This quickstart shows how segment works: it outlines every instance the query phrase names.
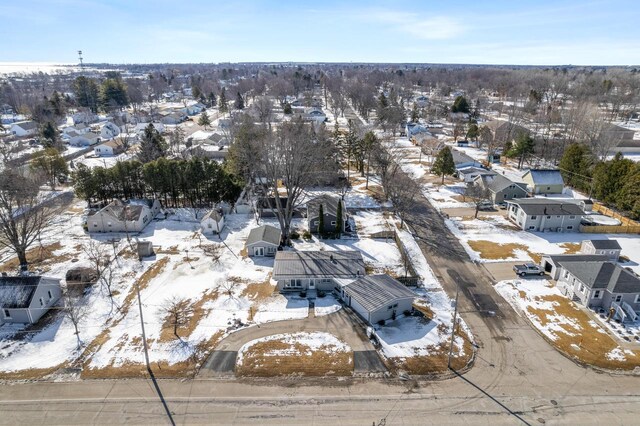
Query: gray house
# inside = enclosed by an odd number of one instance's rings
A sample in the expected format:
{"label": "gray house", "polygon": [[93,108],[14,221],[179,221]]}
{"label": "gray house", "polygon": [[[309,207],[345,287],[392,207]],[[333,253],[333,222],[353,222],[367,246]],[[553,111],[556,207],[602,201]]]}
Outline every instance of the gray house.
{"label": "gray house", "polygon": [[525,172],[522,176],[523,181],[528,185],[529,191],[533,194],[559,194],[563,192],[564,186],[564,182],[561,174],[559,170],[539,169],[532,169]]}
{"label": "gray house", "polygon": [[606,261],[608,260],[607,256],[591,254],[564,254],[552,255],[546,254],[541,257],[540,265],[544,270],[547,273],[555,280],[559,279],[562,268],[562,262],[589,262]]}
{"label": "gray house", "polygon": [[320,223],[319,216],[320,205],[322,205],[323,211],[323,232],[331,233],[336,231],[337,214],[340,203],[342,210],[342,221],[341,228],[344,232],[348,227],[348,216],[347,211],[340,197],[326,194],[309,201],[307,204],[307,216],[309,232],[314,233],[319,232],[319,227]]}
{"label": "gray house", "polygon": [[0,277],[0,304],[2,311],[2,315],[0,315],[0,324],[7,323],[19,323],[34,324],[58,301],[62,293],[59,279],[37,276],[17,276],[13,277]]}
{"label": "gray house", "polygon": [[474,184],[490,191],[492,200],[495,204],[516,198],[526,198],[527,194],[526,185],[522,183],[518,183],[514,182],[502,175],[493,173],[495,174],[484,174],[477,176],[474,180]]}
{"label": "gray house", "polygon": [[451,151],[456,170],[459,170],[471,167],[480,168],[484,168],[483,164],[479,161],[474,159],[468,155],[460,151],[455,149],[451,149]]}
{"label": "gray house", "polygon": [[248,256],[264,257],[265,256],[274,257],[281,240],[281,230],[275,227],[267,225],[263,225],[256,228],[251,229],[245,244],[247,250]]}
{"label": "gray house", "polygon": [[350,306],[354,311],[370,324],[375,324],[381,321],[392,319],[406,311],[410,311],[416,295],[404,285],[388,275],[378,275],[366,276],[359,278],[342,288],[342,298],[346,305]]}
{"label": "gray house", "polygon": [[609,261],[598,261],[596,262],[563,262],[559,280],[557,286],[561,293],[584,306],[592,308],[601,308],[605,310],[614,309],[617,317],[623,320],[627,319],[636,320],[640,306],[640,280],[636,275],[617,264]]}
{"label": "gray house", "polygon": [[275,257],[272,278],[277,281],[277,287],[279,291],[290,291],[313,290],[331,291],[356,279],[365,275],[365,267],[363,258],[359,251],[277,251]]}
{"label": "gray house", "polygon": [[482,168],[476,167],[465,167],[457,171],[458,177],[466,183],[470,183],[480,176],[489,175],[495,175],[496,172]]}
{"label": "gray house", "polygon": [[622,248],[616,240],[584,240],[582,242],[580,252],[587,254],[595,254],[607,256],[608,260],[616,262],[620,255]]}
{"label": "gray house", "polygon": [[574,203],[558,200],[542,198],[524,198],[522,199],[514,199],[507,201],[508,206],[507,211],[507,217],[520,228],[526,231],[578,232],[579,228],[584,211]]}

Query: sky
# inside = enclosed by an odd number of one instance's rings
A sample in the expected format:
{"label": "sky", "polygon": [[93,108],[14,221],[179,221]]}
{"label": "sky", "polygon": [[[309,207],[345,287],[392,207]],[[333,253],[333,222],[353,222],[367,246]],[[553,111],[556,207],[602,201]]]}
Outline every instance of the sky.
{"label": "sky", "polygon": [[386,62],[545,65],[640,65],[640,1],[636,0],[523,0],[495,1],[491,0],[355,1],[227,0],[1,0],[0,5],[0,62],[21,62],[77,63],[77,51],[82,49],[85,63],[149,63],[292,62]]}

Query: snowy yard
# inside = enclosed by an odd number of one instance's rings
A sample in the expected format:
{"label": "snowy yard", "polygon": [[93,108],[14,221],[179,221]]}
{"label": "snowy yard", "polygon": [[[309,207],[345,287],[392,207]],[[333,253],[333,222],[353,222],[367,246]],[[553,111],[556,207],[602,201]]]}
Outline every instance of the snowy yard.
{"label": "snowy yard", "polygon": [[629,349],[635,344],[625,344],[623,348],[603,326],[601,322],[592,312],[588,312],[563,296],[551,282],[541,279],[522,279],[524,280],[502,281],[495,285],[496,291],[518,312],[529,320],[538,331],[542,334],[557,348],[564,353],[580,362],[607,369],[621,369],[630,370],[640,366],[640,349]]}
{"label": "snowy yard", "polygon": [[237,375],[261,376],[288,375],[323,376],[338,376],[351,375],[353,368],[353,354],[351,348],[331,334],[323,332],[300,332],[288,334],[278,334],[254,340],[246,344],[239,350],[236,363],[236,371]]}
{"label": "snowy yard", "polygon": [[331,294],[327,294],[323,297],[319,297],[315,299],[314,313],[316,317],[327,315],[339,311],[342,307],[341,303]]}

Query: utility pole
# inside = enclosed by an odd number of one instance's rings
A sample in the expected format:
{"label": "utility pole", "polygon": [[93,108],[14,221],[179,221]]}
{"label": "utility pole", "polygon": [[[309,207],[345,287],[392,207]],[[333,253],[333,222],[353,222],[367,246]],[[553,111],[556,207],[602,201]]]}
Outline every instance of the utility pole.
{"label": "utility pole", "polygon": [[152,375],[148,353],[148,349],[147,344],[144,323],[143,314],[141,300],[140,292],[138,283],[136,280],[136,289],[139,308],[139,312],[141,324],[142,336],[142,340],[145,358],[146,367],[150,375]]}
{"label": "utility pole", "polygon": [[451,335],[450,348],[448,358],[448,369],[452,370],[451,364],[451,360],[453,351],[455,334],[455,330],[456,326],[458,309],[459,289],[459,282],[456,282],[456,292],[455,303],[454,314],[452,324],[452,330]]}

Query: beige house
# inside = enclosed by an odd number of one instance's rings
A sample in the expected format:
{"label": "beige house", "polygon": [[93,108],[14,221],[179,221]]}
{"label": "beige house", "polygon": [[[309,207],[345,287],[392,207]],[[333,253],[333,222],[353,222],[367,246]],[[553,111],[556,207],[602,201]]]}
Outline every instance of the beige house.
{"label": "beige house", "polygon": [[159,200],[131,200],[127,203],[115,200],[102,209],[88,216],[87,221],[87,228],[88,232],[140,232],[146,227],[161,210],[161,206]]}
{"label": "beige house", "polygon": [[561,174],[559,170],[547,169],[532,169],[525,172],[522,177],[523,182],[527,184],[529,192],[533,194],[561,194],[564,189],[564,182]]}

